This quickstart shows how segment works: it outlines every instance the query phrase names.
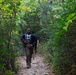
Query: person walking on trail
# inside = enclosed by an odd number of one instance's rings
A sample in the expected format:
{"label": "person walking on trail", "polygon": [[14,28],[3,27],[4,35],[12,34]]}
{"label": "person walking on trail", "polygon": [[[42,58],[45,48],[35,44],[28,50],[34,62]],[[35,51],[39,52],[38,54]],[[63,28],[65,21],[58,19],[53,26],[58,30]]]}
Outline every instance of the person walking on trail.
{"label": "person walking on trail", "polygon": [[34,52],[37,53],[37,48],[40,44],[39,37],[36,35],[35,34],[32,30],[31,32],[36,38],[34,45]]}
{"label": "person walking on trail", "polygon": [[33,52],[33,49],[35,45],[37,38],[34,34],[31,33],[31,29],[29,28],[28,28],[26,33],[22,35],[24,36],[21,37],[21,40],[23,43],[25,50],[26,56],[26,60],[27,68],[30,68],[31,66],[31,60]]}

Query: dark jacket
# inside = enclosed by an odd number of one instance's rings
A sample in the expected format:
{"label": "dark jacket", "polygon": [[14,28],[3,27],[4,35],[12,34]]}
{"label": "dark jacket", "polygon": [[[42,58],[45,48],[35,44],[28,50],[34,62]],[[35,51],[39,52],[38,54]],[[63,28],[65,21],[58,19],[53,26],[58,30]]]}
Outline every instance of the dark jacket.
{"label": "dark jacket", "polygon": [[[27,35],[31,35],[30,41],[30,45],[31,44],[34,46],[37,40],[37,37],[33,34],[32,35],[31,33]],[[25,34],[23,34],[21,38],[21,40],[23,43],[24,47],[26,47],[26,43],[25,45],[24,41],[27,40],[26,37],[27,33]]]}

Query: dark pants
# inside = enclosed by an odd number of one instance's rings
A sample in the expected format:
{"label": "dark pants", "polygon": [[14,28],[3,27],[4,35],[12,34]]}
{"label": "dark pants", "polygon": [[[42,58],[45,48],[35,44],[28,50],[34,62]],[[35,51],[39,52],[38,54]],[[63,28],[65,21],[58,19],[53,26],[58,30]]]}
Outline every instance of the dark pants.
{"label": "dark pants", "polygon": [[25,49],[26,57],[26,62],[27,66],[31,66],[31,60],[33,52],[33,47],[31,47],[27,45],[26,45]]}
{"label": "dark pants", "polygon": [[37,42],[35,42],[34,46],[35,54],[37,51]]}

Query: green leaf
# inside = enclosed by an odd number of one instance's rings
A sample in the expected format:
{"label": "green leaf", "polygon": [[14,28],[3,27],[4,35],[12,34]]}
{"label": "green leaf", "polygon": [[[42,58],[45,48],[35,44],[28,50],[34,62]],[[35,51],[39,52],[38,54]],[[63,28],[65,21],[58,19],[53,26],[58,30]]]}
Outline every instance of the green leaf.
{"label": "green leaf", "polygon": [[7,40],[5,39],[0,39],[0,43],[2,44],[3,43],[7,43]]}

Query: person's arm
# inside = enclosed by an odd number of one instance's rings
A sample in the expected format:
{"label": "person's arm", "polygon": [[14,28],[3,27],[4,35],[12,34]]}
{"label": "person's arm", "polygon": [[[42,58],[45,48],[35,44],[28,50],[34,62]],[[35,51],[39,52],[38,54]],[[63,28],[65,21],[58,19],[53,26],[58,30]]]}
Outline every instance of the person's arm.
{"label": "person's arm", "polygon": [[37,39],[37,48],[40,44],[39,39]]}
{"label": "person's arm", "polygon": [[24,34],[21,38],[21,40],[24,44]]}
{"label": "person's arm", "polygon": [[22,43],[25,43],[26,44],[25,36],[24,34],[21,38]]}
{"label": "person's arm", "polygon": [[36,37],[37,36],[33,35],[31,37],[31,43],[34,47],[36,41]]}
{"label": "person's arm", "polygon": [[40,44],[40,41],[38,36],[36,36],[37,42],[37,48]]}

